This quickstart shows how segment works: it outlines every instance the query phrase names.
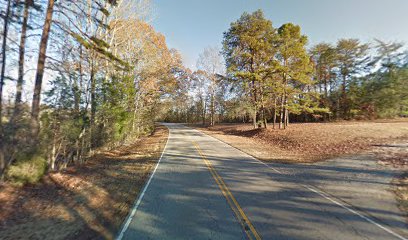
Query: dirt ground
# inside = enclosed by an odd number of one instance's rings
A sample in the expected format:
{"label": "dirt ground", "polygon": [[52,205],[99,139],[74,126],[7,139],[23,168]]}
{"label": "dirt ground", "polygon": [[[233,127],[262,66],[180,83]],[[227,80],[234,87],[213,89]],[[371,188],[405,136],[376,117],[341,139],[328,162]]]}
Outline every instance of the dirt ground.
{"label": "dirt ground", "polygon": [[72,168],[60,173],[52,173],[44,177],[42,181],[35,185],[18,188],[6,183],[0,184],[0,239],[113,239],[119,230],[138,194],[159,158],[164,147],[168,134],[168,130],[160,125],[151,136],[143,138],[132,144],[120,147],[111,151],[102,152],[89,159],[84,166]]}

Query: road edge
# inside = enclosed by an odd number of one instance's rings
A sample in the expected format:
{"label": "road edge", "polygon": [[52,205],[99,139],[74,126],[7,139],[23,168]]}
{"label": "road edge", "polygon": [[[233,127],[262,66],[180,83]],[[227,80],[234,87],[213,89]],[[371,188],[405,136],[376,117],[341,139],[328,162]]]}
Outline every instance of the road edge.
{"label": "road edge", "polygon": [[132,220],[144,196],[144,195],[148,188],[152,180],[161,161],[167,147],[171,134],[170,127],[169,129],[166,125],[162,125],[165,126],[168,130],[168,134],[165,146],[164,147],[160,157],[154,169],[150,175],[148,180],[145,184],[142,191],[136,199],[133,205],[132,209],[128,215],[121,228],[120,227],[121,230],[118,235],[115,239],[118,240],[122,240],[122,239]]}

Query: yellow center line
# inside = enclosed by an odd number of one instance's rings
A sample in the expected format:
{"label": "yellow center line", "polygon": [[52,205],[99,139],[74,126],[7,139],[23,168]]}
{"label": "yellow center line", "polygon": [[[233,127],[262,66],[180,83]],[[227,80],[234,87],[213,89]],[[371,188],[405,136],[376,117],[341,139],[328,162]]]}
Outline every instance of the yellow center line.
{"label": "yellow center line", "polygon": [[249,239],[253,239],[260,240],[261,238],[252,224],[244,212],[235,198],[230,191],[221,177],[216,171],[212,164],[205,156],[202,152],[199,146],[196,142],[193,142],[198,152],[206,164],[206,165],[210,172],[220,189],[227,201],[227,202],[233,211],[235,215]]}

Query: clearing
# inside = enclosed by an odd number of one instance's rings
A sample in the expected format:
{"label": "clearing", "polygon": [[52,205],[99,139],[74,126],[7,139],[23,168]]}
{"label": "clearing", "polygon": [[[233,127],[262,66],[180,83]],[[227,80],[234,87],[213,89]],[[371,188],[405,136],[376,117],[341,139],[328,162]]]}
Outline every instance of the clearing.
{"label": "clearing", "polygon": [[203,128],[197,127],[202,131],[227,143],[261,160],[270,160],[288,163],[293,162],[314,162],[335,157],[345,154],[354,154],[391,141],[403,141],[408,139],[408,120],[402,120],[398,121],[378,122],[349,122],[327,123],[313,123],[291,124],[287,130],[271,129],[271,125],[268,129],[253,129],[251,124],[221,124],[213,127]]}

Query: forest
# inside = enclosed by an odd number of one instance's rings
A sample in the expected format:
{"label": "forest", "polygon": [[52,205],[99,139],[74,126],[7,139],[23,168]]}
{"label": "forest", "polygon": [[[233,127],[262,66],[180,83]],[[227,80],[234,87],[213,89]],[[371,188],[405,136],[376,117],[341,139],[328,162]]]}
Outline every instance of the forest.
{"label": "forest", "polygon": [[36,183],[46,172],[63,170],[67,167],[80,165],[98,149],[115,147],[151,133],[157,121],[181,122],[208,125],[224,122],[251,122],[254,127],[286,129],[290,122],[307,122],[404,117],[408,117],[408,55],[403,44],[376,39],[366,43],[356,39],[340,39],[335,43],[321,43],[310,45],[307,37],[295,23],[288,23],[276,28],[264,15],[261,10],[243,14],[225,30],[220,49],[216,46],[205,48],[198,58],[196,69],[184,67],[181,55],[178,51],[167,46],[165,37],[151,26],[151,3],[147,0],[117,0],[59,1],[8,0],[1,2],[2,34],[0,93],[0,178],[23,183]]}

